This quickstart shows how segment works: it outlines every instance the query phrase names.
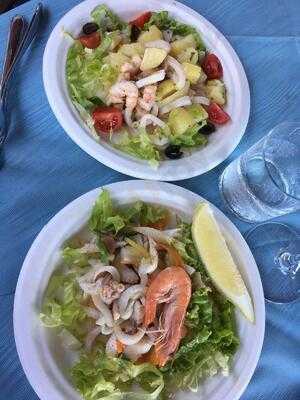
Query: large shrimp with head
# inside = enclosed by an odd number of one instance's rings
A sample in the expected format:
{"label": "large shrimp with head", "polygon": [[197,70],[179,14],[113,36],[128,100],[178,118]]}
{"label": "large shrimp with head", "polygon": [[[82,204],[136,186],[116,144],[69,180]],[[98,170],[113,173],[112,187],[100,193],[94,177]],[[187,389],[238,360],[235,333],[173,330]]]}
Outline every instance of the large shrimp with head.
{"label": "large shrimp with head", "polygon": [[159,366],[164,366],[171,356],[177,349],[181,339],[184,326],[184,321],[191,294],[191,281],[189,276],[183,268],[179,267],[168,267],[163,270],[154,278],[146,292],[144,324],[147,327],[155,321],[158,304],[164,303],[163,311],[159,318],[161,322],[161,329],[162,333],[155,345],[149,356],[149,361]]}
{"label": "large shrimp with head", "polygon": [[124,114],[127,125],[132,126],[132,119],[131,121],[132,112],[135,107],[137,103],[139,91],[135,83],[131,81],[121,80],[113,85],[110,89],[109,94],[109,99],[110,103],[115,103],[119,104],[123,102],[125,98],[125,110]]}

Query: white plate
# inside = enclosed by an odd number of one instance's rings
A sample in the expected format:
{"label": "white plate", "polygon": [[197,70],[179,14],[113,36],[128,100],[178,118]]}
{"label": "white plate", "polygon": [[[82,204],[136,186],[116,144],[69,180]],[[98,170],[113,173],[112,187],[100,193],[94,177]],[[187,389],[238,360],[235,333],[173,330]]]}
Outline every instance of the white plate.
{"label": "white plate", "polygon": [[[102,3],[102,0],[86,0],[67,13],[57,24],[51,34],[45,49],[43,64],[43,76],[44,84],[49,103],[57,119],[68,135],[85,151],[94,158],[113,169],[138,178],[170,181],[184,179],[202,174],[210,170],[226,159],[239,143],[245,131],[249,117],[250,105],[250,96],[248,82],[242,65],[237,55],[223,35],[207,20],[191,9],[176,1],[164,0],[163,9],[169,11],[171,15],[179,20],[194,26],[200,31],[207,47],[219,57],[222,63],[224,71],[224,78],[228,95],[228,103],[225,110],[231,115],[232,121],[223,126],[218,127],[217,132],[211,135],[209,139],[209,144],[202,149],[196,150],[190,155],[178,160],[167,160],[162,162],[158,170],[152,169],[146,161],[140,160],[115,149],[103,141],[98,142],[93,138],[80,118],[69,97],[67,89],[65,73],[65,63],[70,41],[62,37],[62,29],[72,32],[75,36],[79,34],[83,24],[90,20],[90,13],[94,7]],[[145,10],[158,11],[162,9],[162,0],[110,0],[107,4],[124,19],[129,20],[134,16]]]}
{"label": "white plate", "polygon": [[[68,238],[82,228],[87,221],[94,203],[101,189],[100,188],[89,192],[75,200],[58,213],[43,229],[34,242],[25,259],[19,278],[16,290],[14,306],[14,330],[17,349],[26,376],[39,397],[43,400],[73,400],[81,399],[70,383],[67,370],[70,362],[66,352],[53,332],[40,324],[39,317],[43,295],[49,279],[59,260],[61,247]],[[179,393],[177,399],[191,400],[195,399],[216,400],[237,400],[245,389],[253,373],[258,361],[263,341],[265,321],[265,310],[263,292],[258,270],[252,255],[244,239],[232,223],[217,208],[213,207],[219,223],[253,300],[256,320],[253,325],[245,320],[240,313],[236,313],[238,330],[241,344],[234,359],[233,368],[229,377],[217,376],[205,382],[198,393]],[[125,181],[104,186],[110,191],[112,198],[120,204],[130,203],[138,199],[163,205],[190,219],[196,204],[204,199],[189,191],[171,184],[147,181]]]}

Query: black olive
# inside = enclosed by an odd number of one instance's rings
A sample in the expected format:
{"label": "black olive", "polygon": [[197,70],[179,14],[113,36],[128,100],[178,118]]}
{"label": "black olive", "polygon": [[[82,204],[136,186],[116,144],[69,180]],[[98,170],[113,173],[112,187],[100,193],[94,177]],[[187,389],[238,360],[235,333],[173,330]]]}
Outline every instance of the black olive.
{"label": "black olive", "polygon": [[133,42],[137,41],[138,38],[141,32],[141,29],[134,25],[132,25],[131,30],[131,37],[130,37]]}
{"label": "black olive", "polygon": [[98,24],[97,24],[93,22],[88,22],[90,23],[86,23],[83,27],[82,30],[85,35],[88,35],[93,33],[97,31],[99,28]]}
{"label": "black olive", "polygon": [[165,150],[165,155],[170,159],[178,159],[182,157],[183,153],[180,149],[180,146],[178,145],[174,145],[170,144]]}
{"label": "black olive", "polygon": [[212,123],[208,122],[207,123],[207,124],[200,128],[198,132],[204,135],[209,135],[214,132],[215,132],[216,128],[215,127]]}

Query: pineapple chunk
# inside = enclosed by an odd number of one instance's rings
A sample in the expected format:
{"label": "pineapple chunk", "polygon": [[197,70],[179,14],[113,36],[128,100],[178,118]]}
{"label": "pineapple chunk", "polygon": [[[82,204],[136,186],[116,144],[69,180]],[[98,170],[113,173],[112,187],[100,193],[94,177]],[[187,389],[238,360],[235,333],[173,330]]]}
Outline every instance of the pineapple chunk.
{"label": "pineapple chunk", "polygon": [[176,86],[172,80],[168,79],[159,84],[158,87],[156,94],[156,97],[158,101],[159,101],[172,94],[176,91]]}
{"label": "pineapple chunk", "polygon": [[138,36],[138,41],[139,43],[143,43],[157,40],[162,39],[163,36],[161,31],[154,25],[151,25],[148,31],[146,31],[140,34],[139,38]]}
{"label": "pineapple chunk", "polygon": [[200,66],[196,65],[186,62],[185,61],[182,65],[187,78],[192,84],[196,84],[199,80],[202,74],[202,69]]}
{"label": "pineapple chunk", "polygon": [[111,53],[104,58],[104,61],[110,64],[115,67],[120,68],[124,63],[129,62],[130,62],[130,58],[125,55],[118,52],[116,53]]}
{"label": "pineapple chunk", "polygon": [[147,48],[145,51],[143,59],[140,68],[143,71],[157,67],[163,62],[167,55],[167,53],[164,49],[154,48]]}
{"label": "pineapple chunk", "polygon": [[191,48],[196,49],[197,45],[194,37],[193,34],[189,34],[183,38],[175,41],[171,43],[171,55],[175,56],[175,57],[179,55],[181,53],[188,48]]}
{"label": "pineapple chunk", "polygon": [[132,43],[130,44],[125,44],[120,47],[119,51],[120,53],[125,55],[126,56],[131,57],[137,54],[141,56],[144,54],[144,46],[140,43]]}
{"label": "pineapple chunk", "polygon": [[175,136],[179,136],[183,134],[188,128],[192,127],[195,123],[193,116],[185,109],[181,107],[172,110],[169,115],[168,122],[168,124],[172,132]]}
{"label": "pineapple chunk", "polygon": [[225,86],[223,82],[217,79],[207,81],[205,88],[205,91],[207,96],[211,101],[216,103],[220,105],[221,106],[225,105],[226,101],[226,91]]}
{"label": "pineapple chunk", "polygon": [[161,107],[181,97],[185,96],[188,92],[190,85],[190,83],[187,79],[185,85],[181,90],[177,90],[176,92],[161,100],[158,105]]}

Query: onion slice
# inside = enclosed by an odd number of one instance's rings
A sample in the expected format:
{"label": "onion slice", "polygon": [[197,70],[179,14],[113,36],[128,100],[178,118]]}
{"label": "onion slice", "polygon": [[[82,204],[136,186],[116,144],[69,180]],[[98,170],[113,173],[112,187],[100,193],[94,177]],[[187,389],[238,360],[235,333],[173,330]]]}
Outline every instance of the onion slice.
{"label": "onion slice", "polygon": [[125,345],[133,345],[137,343],[142,339],[145,334],[145,329],[138,329],[138,331],[134,334],[126,334],[126,333],[122,331],[121,327],[118,325],[117,324],[114,328],[114,332],[118,340]]}
{"label": "onion slice", "polygon": [[112,314],[109,308],[102,300],[100,295],[93,295],[92,298],[93,301],[98,310],[102,313],[105,323],[107,326],[111,327],[114,325],[113,320]]}
{"label": "onion slice", "polygon": [[192,99],[192,103],[199,104],[207,105],[207,107],[210,103],[210,101],[207,97],[201,96],[193,96]]}
{"label": "onion slice", "polygon": [[164,243],[169,244],[171,239],[175,237],[181,232],[180,228],[171,229],[167,230],[159,230],[154,228],[148,227],[136,227],[132,229],[135,230],[133,231],[140,233],[157,241],[160,242]]}
{"label": "onion slice", "polygon": [[171,110],[176,108],[185,106],[193,104],[189,96],[183,96],[164,106],[160,108],[160,114],[164,114],[170,112]]}
{"label": "onion slice", "polygon": [[149,239],[149,249],[150,259],[143,259],[139,268],[139,273],[142,274],[140,275],[149,274],[155,271],[158,266],[158,253],[156,249],[156,245],[154,241],[150,236]]}
{"label": "onion slice", "polygon": [[145,128],[147,125],[151,124],[164,128],[166,124],[162,120],[155,116],[151,114],[146,114],[139,120],[140,126],[140,127]]}
{"label": "onion slice", "polygon": [[166,60],[166,64],[171,67],[174,71],[174,74],[172,78],[178,90],[182,90],[185,85],[186,79],[186,75],[181,64],[174,58],[170,56],[167,56]]}
{"label": "onion slice", "polygon": [[163,40],[153,40],[155,41],[150,41],[145,43],[145,47],[148,48],[157,48],[165,50],[168,54],[170,52],[171,48],[170,44],[167,41]]}
{"label": "onion slice", "polygon": [[164,69],[163,69],[137,81],[136,82],[136,86],[139,88],[141,88],[145,86],[150,85],[163,80],[165,78],[165,74],[166,74]]}

